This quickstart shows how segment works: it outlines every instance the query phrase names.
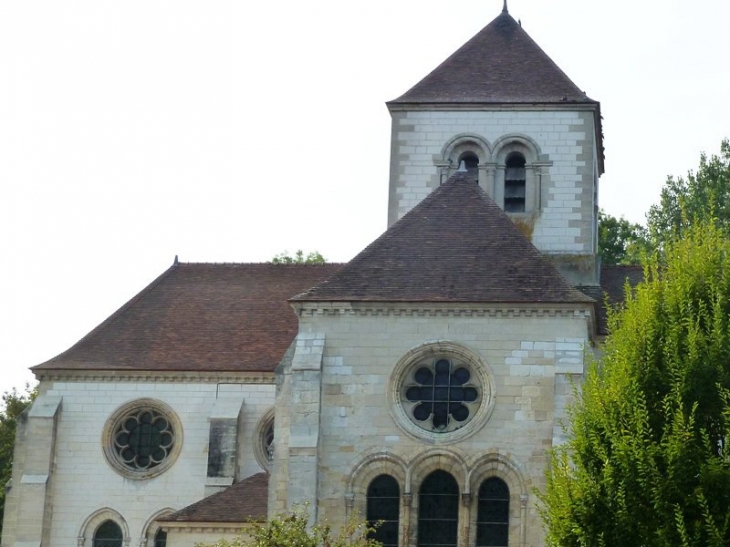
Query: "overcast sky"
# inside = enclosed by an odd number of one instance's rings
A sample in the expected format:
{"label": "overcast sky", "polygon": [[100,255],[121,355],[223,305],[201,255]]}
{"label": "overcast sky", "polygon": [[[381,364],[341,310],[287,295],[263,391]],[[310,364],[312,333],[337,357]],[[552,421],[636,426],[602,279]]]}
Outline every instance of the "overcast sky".
{"label": "overcast sky", "polygon": [[[330,261],[347,261],[386,228],[390,119],[384,102],[402,94],[501,12],[502,0],[333,0],[65,1],[3,0],[0,4],[0,314],[0,393],[33,378],[26,370],[67,349],[171,265],[176,254],[185,262],[264,262],[283,250],[318,250]],[[581,89],[603,106],[607,173],[601,178],[601,207],[640,223],[668,174],[682,174],[697,166],[701,151],[717,154],[721,138],[730,136],[730,78],[728,74],[727,37],[730,3],[725,0],[510,0],[510,13]]]}

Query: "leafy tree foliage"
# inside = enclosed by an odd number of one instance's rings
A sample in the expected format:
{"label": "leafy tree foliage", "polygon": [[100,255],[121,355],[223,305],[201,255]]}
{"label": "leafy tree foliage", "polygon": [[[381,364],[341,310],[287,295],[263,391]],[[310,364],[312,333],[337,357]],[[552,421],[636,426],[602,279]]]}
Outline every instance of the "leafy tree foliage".
{"label": "leafy tree foliage", "polygon": [[249,537],[240,537],[234,540],[221,540],[211,545],[199,544],[195,547],[381,547],[381,543],[369,538],[369,534],[373,530],[364,522],[351,521],[336,532],[327,524],[319,524],[309,527],[306,508],[300,508],[289,515],[279,515],[265,524],[254,524]]}
{"label": "leafy tree foliage", "polygon": [[695,172],[690,171],[686,178],[680,177],[676,178],[669,176],[661,192],[660,203],[651,207],[647,215],[648,227],[651,234],[660,246],[664,245],[669,237],[680,236],[688,227],[697,222],[713,218],[722,225],[730,228],[730,141],[726,139],[721,143],[721,155],[712,155],[709,159],[705,153],[701,155],[699,169]]}
{"label": "leafy tree foliage", "polygon": [[647,229],[639,224],[632,223],[622,217],[617,218],[599,209],[599,253],[602,259],[602,263],[606,265],[629,264],[639,264],[642,255],[650,249]]}
{"label": "leafy tree foliage", "polygon": [[18,393],[15,388],[10,392],[5,392],[2,396],[2,409],[0,409],[0,534],[2,530],[2,525],[4,513],[5,495],[5,486],[11,478],[12,474],[13,454],[18,417],[31,405],[35,395],[27,385],[25,393]]}
{"label": "leafy tree foliage", "polygon": [[275,264],[326,264],[326,259],[317,251],[310,252],[305,255],[301,249],[295,252],[294,256],[290,255],[287,251],[276,255],[271,262]]}
{"label": "leafy tree foliage", "polygon": [[572,411],[568,442],[554,451],[547,474],[547,488],[541,496],[541,509],[549,545],[565,547],[581,546],[718,547],[730,544],[730,367],[730,240],[714,221],[684,228],[684,239],[668,242],[660,259],[657,253],[645,263],[646,281],[629,294],[624,309],[611,314],[610,333],[602,359],[591,366]]}

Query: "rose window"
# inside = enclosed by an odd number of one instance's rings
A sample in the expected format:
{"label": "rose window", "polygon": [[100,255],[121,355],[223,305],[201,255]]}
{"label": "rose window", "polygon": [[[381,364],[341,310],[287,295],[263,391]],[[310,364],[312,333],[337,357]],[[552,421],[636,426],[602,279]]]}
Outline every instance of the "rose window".
{"label": "rose window", "polygon": [[172,466],[180,453],[183,443],[183,427],[173,409],[163,402],[155,399],[144,398],[128,402],[115,410],[105,424],[102,435],[102,448],[107,461],[119,475],[136,480],[144,480],[160,475]]}
{"label": "rose window", "polygon": [[402,403],[409,418],[418,426],[429,431],[440,433],[455,431],[467,423],[473,416],[480,404],[480,388],[471,370],[465,365],[448,358],[435,358],[418,364],[403,384]]}
{"label": "rose window", "polygon": [[174,431],[168,418],[161,413],[151,409],[139,409],[124,416],[118,423],[113,435],[114,448],[120,462],[127,467],[133,470],[145,470],[153,468],[165,461],[173,448],[175,440]]}

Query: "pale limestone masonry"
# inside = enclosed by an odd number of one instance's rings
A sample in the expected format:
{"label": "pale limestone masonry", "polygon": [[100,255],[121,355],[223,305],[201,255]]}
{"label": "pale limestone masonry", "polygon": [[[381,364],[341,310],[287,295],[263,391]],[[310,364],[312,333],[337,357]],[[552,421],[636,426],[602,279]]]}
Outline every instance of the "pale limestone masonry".
{"label": "pale limestone masonry", "polygon": [[[171,513],[199,500],[234,479],[238,480],[262,471],[253,454],[257,421],[274,405],[274,388],[272,375],[258,377],[255,384],[229,374],[218,379],[158,377],[149,381],[139,378],[119,379],[114,377],[60,381],[43,380],[39,387],[40,393],[25,423],[19,429],[16,457],[21,463],[14,468],[14,477],[7,504],[2,546],[37,547],[42,545],[90,547],[93,528],[107,518],[113,518],[121,524],[125,535],[125,546],[144,546],[155,517]],[[170,406],[182,424],[182,431],[177,434],[183,449],[170,469],[156,477],[144,480],[127,479],[112,468],[104,456],[102,434],[109,418],[118,407],[140,398],[156,399]],[[226,458],[221,477],[207,477],[211,421],[223,420],[229,438],[231,421],[238,424],[237,438],[222,445]],[[52,521],[48,515],[48,507],[52,507]]]}
{"label": "pale limestone masonry", "polygon": [[[167,531],[167,545],[171,545],[175,547],[195,547],[199,544],[208,544],[223,539],[232,541],[239,537],[245,539],[251,537],[242,528],[240,524],[234,524],[226,525],[219,523],[196,523],[193,525],[186,523],[165,523],[163,529]],[[145,547],[153,547],[151,544]]]}
{"label": "pale limestone masonry", "polygon": [[13,469],[11,489],[15,489],[15,495],[7,498],[5,509],[7,515],[3,532],[3,541],[22,547],[38,547],[49,544],[53,514],[52,491],[54,483],[52,476],[57,439],[57,432],[56,428],[62,400],[60,396],[52,395],[38,398],[31,409],[20,417],[15,443],[22,448],[22,455]]}
{"label": "pale limestone masonry", "polygon": [[316,499],[319,479],[317,456],[317,448],[319,444],[321,421],[322,358],[325,344],[324,333],[300,333],[297,339],[289,378],[291,382],[290,417],[288,440],[288,464],[289,468],[287,510],[291,510],[293,506],[309,503],[308,510],[313,521],[317,520],[318,505],[310,502]]}
{"label": "pale limestone masonry", "polygon": [[389,226],[416,205],[458,168],[458,154],[464,151],[473,151],[479,158],[479,183],[499,205],[503,206],[504,161],[507,151],[516,146],[526,156],[528,193],[526,213],[514,213],[512,218],[527,226],[536,247],[545,253],[593,255],[596,251],[595,209],[597,205],[598,166],[593,109],[576,107],[523,108],[465,106],[459,109],[409,109],[391,106],[392,130],[389,212]]}
{"label": "pale limestone masonry", "polygon": [[[429,305],[415,309],[403,304],[335,304],[301,305],[299,337],[290,368],[279,387],[276,429],[276,459],[270,492],[270,510],[281,510],[303,500],[318,508],[318,520],[341,525],[352,513],[364,513],[367,485],[377,475],[386,472],[398,480],[401,490],[401,545],[415,544],[419,484],[432,470],[443,469],[453,474],[460,486],[462,497],[459,546],[475,545],[476,493],[483,479],[496,474],[510,486],[510,545],[542,545],[542,530],[532,489],[543,486],[547,451],[553,445],[559,419],[564,417],[566,400],[565,383],[569,375],[579,380],[583,372],[583,350],[590,345],[592,311],[588,306],[508,307]],[[494,379],[494,407],[486,424],[467,438],[452,443],[413,438],[398,422],[386,397],[393,384],[393,364],[414,348],[440,340],[460,346],[483,362]],[[319,433],[308,437],[306,466],[291,456],[303,453],[287,439],[301,438],[302,419],[311,420],[318,415]],[[291,424],[279,419],[279,410],[290,416]],[[287,408],[283,408],[290,396],[297,399]],[[312,459],[316,459],[316,478],[312,474]],[[288,453],[289,467],[280,464]],[[305,417],[295,416],[306,405]],[[294,369],[306,361],[306,370]],[[296,396],[301,389],[310,395]],[[321,371],[317,370],[321,354]]]}

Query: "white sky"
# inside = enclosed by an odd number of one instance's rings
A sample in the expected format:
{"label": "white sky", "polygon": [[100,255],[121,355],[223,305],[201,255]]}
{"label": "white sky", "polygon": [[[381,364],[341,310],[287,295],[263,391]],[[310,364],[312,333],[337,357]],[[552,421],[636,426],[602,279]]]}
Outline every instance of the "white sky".
{"label": "white sky", "polygon": [[[124,0],[62,1],[2,0],[0,8],[0,393],[33,378],[26,369],[67,349],[171,265],[177,253],[182,261],[240,262],[266,261],[283,250],[318,250],[331,261],[347,261],[386,228],[390,119],[384,102],[402,94],[501,12],[501,0],[268,0]],[[682,174],[697,166],[700,152],[717,153],[721,139],[730,135],[730,79],[727,66],[727,25],[730,3],[724,0],[510,0],[510,12],[577,85],[603,104],[607,172],[601,180],[601,205],[610,213],[641,222],[668,174]]]}

